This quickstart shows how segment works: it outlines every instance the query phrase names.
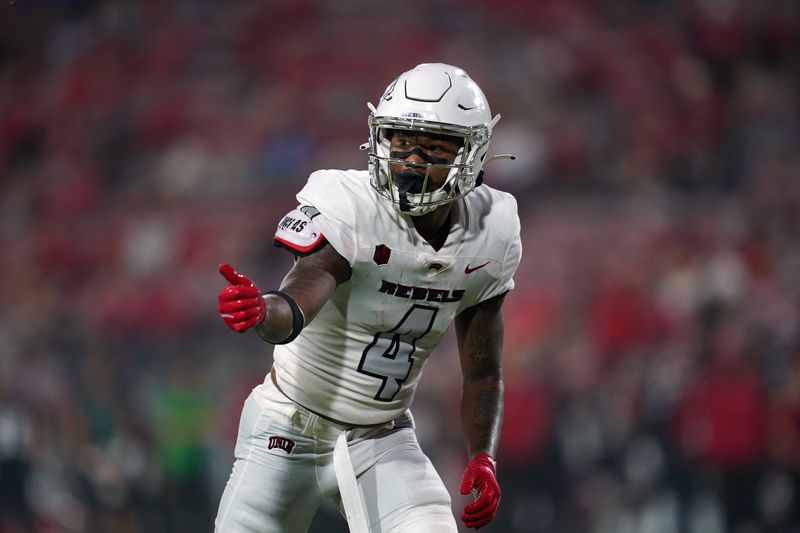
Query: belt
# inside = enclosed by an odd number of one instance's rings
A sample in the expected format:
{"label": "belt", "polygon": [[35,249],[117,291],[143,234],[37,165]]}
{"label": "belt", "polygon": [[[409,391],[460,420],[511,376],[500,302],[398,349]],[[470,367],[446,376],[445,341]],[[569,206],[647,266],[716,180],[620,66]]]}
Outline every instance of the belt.
{"label": "belt", "polygon": [[353,424],[340,421],[319,413],[301,404],[286,394],[280,386],[277,380],[277,374],[276,369],[273,365],[270,372],[270,377],[273,384],[278,391],[285,397],[300,407],[324,421],[334,425],[341,430],[362,429],[372,429],[383,428],[390,424],[395,425],[399,420],[407,417],[407,415],[401,415],[398,418],[384,422],[366,425]]}

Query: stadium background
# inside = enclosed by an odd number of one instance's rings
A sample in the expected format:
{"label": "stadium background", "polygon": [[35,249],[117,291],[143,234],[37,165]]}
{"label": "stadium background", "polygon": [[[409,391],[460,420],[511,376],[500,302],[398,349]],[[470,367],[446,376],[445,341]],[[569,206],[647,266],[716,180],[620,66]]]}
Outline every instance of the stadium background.
{"label": "stadium background", "polygon": [[[226,259],[267,287],[276,286],[291,260],[271,245],[271,231],[312,169],[364,167],[367,107],[397,73],[425,60],[461,65],[480,83],[501,120],[491,151],[518,153],[518,162],[492,162],[486,181],[519,197],[525,255],[506,307],[506,416],[499,461],[503,500],[497,521],[485,531],[518,532],[789,533],[800,529],[800,9],[794,0],[438,0],[379,3],[363,0],[177,1],[3,0],[0,14],[0,532],[208,532],[230,465],[240,402],[270,367],[270,347],[252,335],[234,336],[216,315],[217,263]],[[464,501],[455,493],[465,457],[456,415],[459,390],[452,337],[432,356],[415,404],[421,442],[453,491],[457,511]],[[345,531],[327,506],[311,531]]]}

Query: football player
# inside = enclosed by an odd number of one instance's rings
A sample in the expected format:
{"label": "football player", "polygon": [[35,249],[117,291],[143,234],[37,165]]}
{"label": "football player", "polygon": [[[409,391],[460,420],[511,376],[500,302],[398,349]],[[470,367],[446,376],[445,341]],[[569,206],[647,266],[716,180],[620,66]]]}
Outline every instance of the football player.
{"label": "football player", "polygon": [[496,514],[501,493],[495,474],[495,457],[503,408],[501,357],[503,338],[502,304],[522,255],[516,199],[481,183],[492,131],[500,116],[493,117],[482,90],[462,69],[443,64],[422,64],[400,75],[388,87],[369,117],[368,170],[321,170],[313,173],[297,197],[299,205],[279,222],[274,241],[298,256],[278,290],[262,292],[252,280],[223,263],[219,270],[229,284],[219,293],[219,311],[227,326],[240,333],[253,328],[265,341],[275,344],[273,368],[244,404],[235,452],[234,466],[217,511],[216,532],[305,532],[324,497],[335,499],[353,532],[456,532],[448,491],[417,442],[410,407],[425,362],[448,327],[454,322],[463,378],[461,413],[468,458],[459,492],[470,496],[460,520],[473,529],[489,523]]}

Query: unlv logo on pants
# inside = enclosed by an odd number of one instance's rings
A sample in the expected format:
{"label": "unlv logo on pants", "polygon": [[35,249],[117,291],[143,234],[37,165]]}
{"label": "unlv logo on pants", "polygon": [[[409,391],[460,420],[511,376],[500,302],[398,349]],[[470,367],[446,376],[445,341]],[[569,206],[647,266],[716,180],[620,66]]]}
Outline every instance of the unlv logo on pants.
{"label": "unlv logo on pants", "polygon": [[295,443],[291,440],[287,438],[278,436],[270,436],[268,443],[268,449],[278,448],[284,451],[288,454],[291,454],[294,447],[295,447]]}

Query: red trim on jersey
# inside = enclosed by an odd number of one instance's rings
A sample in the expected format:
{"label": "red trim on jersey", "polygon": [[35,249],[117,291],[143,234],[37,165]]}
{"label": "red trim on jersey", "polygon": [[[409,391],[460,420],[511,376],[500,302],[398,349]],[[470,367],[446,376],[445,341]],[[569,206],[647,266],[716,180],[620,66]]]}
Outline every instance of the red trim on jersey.
{"label": "red trim on jersey", "polygon": [[286,247],[299,253],[304,254],[312,251],[319,246],[325,241],[325,237],[320,233],[319,238],[311,244],[307,246],[301,246],[291,241],[274,236],[274,240]]}

